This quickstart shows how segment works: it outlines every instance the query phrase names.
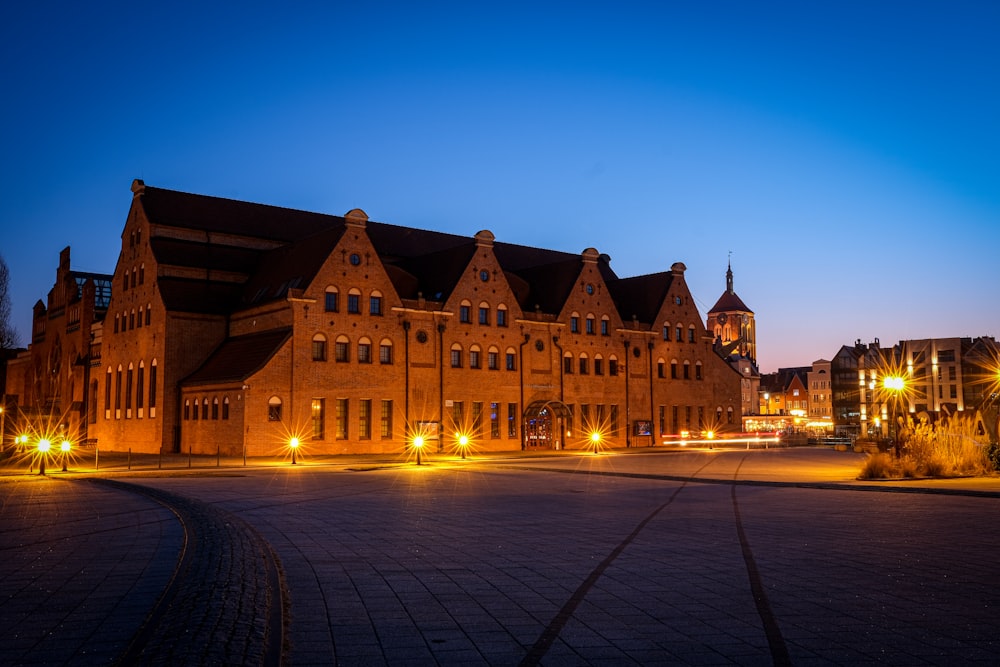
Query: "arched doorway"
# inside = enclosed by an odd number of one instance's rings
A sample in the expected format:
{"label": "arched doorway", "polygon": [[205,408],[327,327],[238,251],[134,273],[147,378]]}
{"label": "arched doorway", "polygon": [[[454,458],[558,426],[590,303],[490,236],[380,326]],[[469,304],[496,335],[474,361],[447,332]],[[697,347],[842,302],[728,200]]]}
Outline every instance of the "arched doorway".
{"label": "arched doorway", "polygon": [[565,438],[567,421],[571,414],[568,406],[560,401],[552,401],[538,400],[529,404],[525,410],[523,417],[524,429],[524,449],[565,449]]}

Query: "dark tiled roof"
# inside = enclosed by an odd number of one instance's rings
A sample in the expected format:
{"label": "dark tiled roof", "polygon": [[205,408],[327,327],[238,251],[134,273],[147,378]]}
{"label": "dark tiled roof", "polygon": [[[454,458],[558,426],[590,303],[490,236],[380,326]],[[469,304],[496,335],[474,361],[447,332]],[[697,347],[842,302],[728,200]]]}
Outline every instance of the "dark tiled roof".
{"label": "dark tiled roof", "polygon": [[559,313],[566,301],[582,269],[582,259],[578,256],[568,254],[568,258],[549,264],[520,269],[516,273],[528,284],[528,291],[519,305],[523,312],[532,312],[538,307],[542,313]]}
{"label": "dark tiled roof", "polygon": [[326,228],[315,234],[297,241],[260,254],[255,271],[246,284],[241,305],[252,305],[271,300],[285,298],[289,289],[304,288],[309,285],[343,235],[346,225],[340,225]]}
{"label": "dark tiled roof", "polygon": [[231,312],[240,301],[244,284],[214,281],[164,277],[159,277],[158,281],[160,294],[168,311],[211,314],[225,314]]}
{"label": "dark tiled roof", "polygon": [[343,217],[307,212],[267,205],[174,191],[145,186],[141,199],[144,211],[151,222],[177,227],[246,236],[282,242],[294,241],[314,234],[327,227],[343,224]]}
{"label": "dark tiled roof", "polygon": [[259,250],[214,243],[210,244],[163,237],[150,238],[150,246],[158,263],[168,265],[219,270],[232,272],[249,273],[254,269],[260,254]]}
{"label": "dark tiled roof", "polygon": [[608,286],[623,322],[627,323],[632,321],[634,316],[639,322],[648,323],[653,322],[666,298],[671,285],[673,276],[670,272],[663,272],[628,278],[624,278],[609,282]]}
{"label": "dark tiled roof", "polygon": [[752,314],[753,313],[745,304],[735,292],[725,291],[720,297],[714,306],[708,311],[709,313],[720,312],[726,312],[739,311]]}
{"label": "dark tiled roof", "polygon": [[274,355],[291,335],[291,328],[283,328],[260,333],[233,337],[224,341],[197,370],[185,379],[182,384],[187,386],[222,383],[242,381],[264,366],[269,359]]}

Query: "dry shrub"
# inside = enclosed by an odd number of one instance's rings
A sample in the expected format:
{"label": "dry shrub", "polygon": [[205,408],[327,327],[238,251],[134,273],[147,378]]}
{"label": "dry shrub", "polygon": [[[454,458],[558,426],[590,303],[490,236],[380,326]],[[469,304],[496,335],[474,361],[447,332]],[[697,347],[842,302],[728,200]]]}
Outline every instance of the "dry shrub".
{"label": "dry shrub", "polygon": [[989,474],[993,469],[985,443],[980,443],[973,419],[962,416],[952,416],[941,420],[936,424],[909,421],[905,430],[900,434],[904,447],[899,460],[880,453],[868,458],[863,465],[859,478],[870,479],[900,477],[909,478],[925,476],[943,477],[948,476]]}
{"label": "dry shrub", "polygon": [[893,460],[891,456],[885,453],[879,453],[872,454],[865,459],[859,474],[859,479],[883,479],[894,476],[894,469]]}

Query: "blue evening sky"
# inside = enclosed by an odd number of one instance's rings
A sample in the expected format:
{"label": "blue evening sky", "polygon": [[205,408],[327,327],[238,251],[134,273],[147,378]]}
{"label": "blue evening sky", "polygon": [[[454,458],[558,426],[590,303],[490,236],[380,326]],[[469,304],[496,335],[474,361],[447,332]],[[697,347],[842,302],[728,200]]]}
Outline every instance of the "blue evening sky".
{"label": "blue evening sky", "polygon": [[135,177],[155,186],[335,214],[360,206],[375,220],[467,235],[489,228],[500,241],[578,252],[590,246],[610,255],[620,277],[662,271],[678,260],[688,265],[687,281],[703,315],[723,292],[730,251],[737,293],[757,315],[759,364],[765,372],[831,357],[842,344],[930,337],[1000,335],[1000,186],[1000,3],[992,0],[757,2],[578,2],[388,2],[6,3],[0,11],[0,252],[12,273],[14,323],[27,344],[32,305],[52,287],[60,249],[70,244],[74,269],[112,273]]}

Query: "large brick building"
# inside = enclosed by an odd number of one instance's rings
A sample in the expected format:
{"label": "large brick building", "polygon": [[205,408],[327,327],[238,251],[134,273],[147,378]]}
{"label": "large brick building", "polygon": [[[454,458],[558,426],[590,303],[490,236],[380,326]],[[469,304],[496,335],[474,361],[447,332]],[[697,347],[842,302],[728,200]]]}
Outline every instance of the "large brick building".
{"label": "large brick building", "polygon": [[489,230],[467,237],[372,222],[358,208],[340,217],[154,188],[136,180],[106,317],[94,326],[90,394],[94,399],[89,437],[103,447],[121,450],[265,455],[281,451],[293,435],[314,453],[402,452],[416,432],[427,436],[434,448],[450,451],[459,435],[468,434],[477,450],[586,447],[592,430],[601,430],[605,446],[652,445],[662,433],[740,427],[740,375],[717,355],[686,284],[682,262],[658,274],[619,279],[607,258],[591,248],[575,254],[498,242]]}

